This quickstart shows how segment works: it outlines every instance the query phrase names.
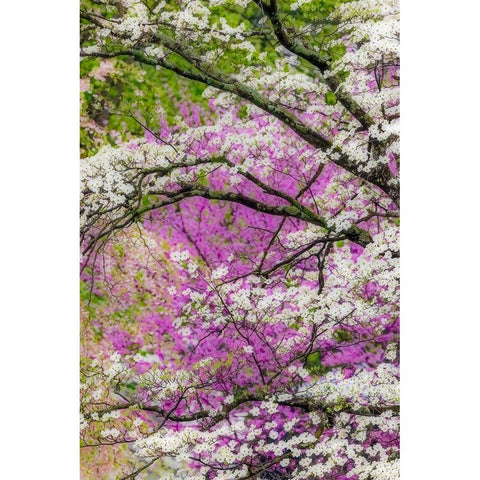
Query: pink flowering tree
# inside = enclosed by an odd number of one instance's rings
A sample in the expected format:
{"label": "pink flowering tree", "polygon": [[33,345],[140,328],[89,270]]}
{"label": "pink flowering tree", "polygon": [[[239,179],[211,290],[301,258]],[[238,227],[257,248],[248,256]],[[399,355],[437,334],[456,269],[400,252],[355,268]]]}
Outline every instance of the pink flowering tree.
{"label": "pink flowering tree", "polygon": [[[81,162],[82,328],[81,440],[83,449],[125,448],[125,458],[113,475],[119,478],[145,478],[154,471],[162,478],[216,479],[397,479],[399,474],[399,351],[399,284],[398,7],[395,1],[328,1],[226,0],[181,2],[112,0],[82,2],[82,57],[101,58],[101,75],[113,75],[116,57],[145,69],[155,66],[202,86],[203,101],[195,102],[186,87],[173,102],[179,112],[173,121],[161,115],[156,129],[135,117],[145,133],[105,145]],[[95,478],[90,468],[84,477]]]}

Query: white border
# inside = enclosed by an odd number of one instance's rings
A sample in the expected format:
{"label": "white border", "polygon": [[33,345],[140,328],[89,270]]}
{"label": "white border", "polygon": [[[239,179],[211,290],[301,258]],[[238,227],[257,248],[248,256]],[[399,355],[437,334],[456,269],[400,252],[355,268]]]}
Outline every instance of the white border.
{"label": "white border", "polygon": [[476,411],[478,374],[479,330],[480,314],[475,304],[480,284],[477,279],[480,263],[477,249],[479,188],[478,117],[480,113],[478,70],[478,21],[480,10],[477,2],[425,1],[403,1],[401,5],[402,27],[402,196],[402,258],[401,262],[402,304],[401,352],[402,398],[401,475],[403,480],[420,479],[455,479],[474,478],[477,470],[479,417]]}
{"label": "white border", "polygon": [[78,428],[78,228],[78,75],[78,5],[76,1],[55,0],[47,2],[33,1],[2,2],[2,15],[0,69],[2,162],[1,181],[2,228],[0,237],[2,257],[0,379],[2,454],[1,478],[47,478],[51,480],[75,479],[79,477]]}

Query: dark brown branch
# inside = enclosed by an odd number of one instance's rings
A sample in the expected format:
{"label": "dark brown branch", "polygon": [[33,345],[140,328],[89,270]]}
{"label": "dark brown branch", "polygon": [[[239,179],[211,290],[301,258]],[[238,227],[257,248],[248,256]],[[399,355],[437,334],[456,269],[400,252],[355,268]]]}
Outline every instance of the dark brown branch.
{"label": "dark brown branch", "polygon": [[132,473],[121,478],[120,480],[134,480],[137,476],[139,474],[151,466],[161,458],[162,457],[156,457],[143,466],[139,468]]}

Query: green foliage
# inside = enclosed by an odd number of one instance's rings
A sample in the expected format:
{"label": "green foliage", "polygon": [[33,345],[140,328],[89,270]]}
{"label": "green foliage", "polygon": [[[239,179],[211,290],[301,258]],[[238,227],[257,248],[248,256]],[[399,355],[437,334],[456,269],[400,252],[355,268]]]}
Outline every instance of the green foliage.
{"label": "green foliage", "polygon": [[328,48],[328,52],[330,56],[331,61],[335,61],[340,59],[346,52],[346,48],[344,44],[340,43],[332,46]]}
{"label": "green foliage", "polygon": [[[82,156],[94,155],[101,145],[107,143],[114,145],[121,141],[129,141],[132,137],[144,137],[144,129],[140,122],[154,132],[158,131],[161,119],[171,125],[175,124],[175,118],[179,113],[179,107],[184,97],[188,97],[194,103],[206,106],[207,100],[201,96],[206,85],[188,81],[165,69],[158,70],[148,65],[141,66],[127,59],[119,58],[104,60],[86,58],[81,61],[81,74],[83,79],[88,79],[89,89],[81,93],[81,115],[91,120],[89,124],[82,122],[80,137]],[[103,76],[101,72],[101,61],[110,63],[113,67]]]}
{"label": "green foliage", "polygon": [[351,333],[347,330],[341,329],[337,329],[334,333],[334,337],[336,341],[340,343],[345,342],[351,341],[352,340]]}
{"label": "green foliage", "polygon": [[143,196],[141,200],[141,205],[145,207],[148,207],[152,205],[149,194],[145,196]]}
{"label": "green foliage", "polygon": [[329,91],[326,93],[325,100],[327,105],[334,105],[337,103],[337,99],[335,94],[333,92]]}
{"label": "green foliage", "polygon": [[321,353],[318,351],[316,351],[307,356],[304,364],[304,368],[312,374],[312,375],[321,376],[325,375],[329,370],[330,372],[331,368],[322,364]]}
{"label": "green foliage", "polygon": [[248,109],[246,105],[244,105],[239,109],[238,114],[239,118],[243,119],[247,117],[247,111]]}
{"label": "green foliage", "polygon": [[94,293],[90,285],[84,281],[80,281],[80,299],[83,305],[100,305],[106,302],[105,298]]}

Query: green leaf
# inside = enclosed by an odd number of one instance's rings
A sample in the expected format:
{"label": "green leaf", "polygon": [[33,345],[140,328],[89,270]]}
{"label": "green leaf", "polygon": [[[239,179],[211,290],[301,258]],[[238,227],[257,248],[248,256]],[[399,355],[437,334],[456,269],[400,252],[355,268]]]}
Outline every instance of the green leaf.
{"label": "green leaf", "polygon": [[323,375],[328,372],[330,368],[323,365],[321,359],[321,353],[318,351],[316,351],[307,356],[305,361],[304,368],[311,373],[319,376]]}
{"label": "green leaf", "polygon": [[238,113],[238,117],[242,119],[246,118],[247,116],[247,106],[245,105],[243,105],[240,109]]}
{"label": "green leaf", "polygon": [[350,332],[346,330],[342,329],[337,329],[334,333],[334,337],[336,341],[340,343],[341,342],[351,341],[352,339]]}
{"label": "green leaf", "polygon": [[327,106],[328,105],[334,105],[337,103],[337,99],[335,94],[333,92],[329,91],[328,93],[327,91],[325,98]]}

